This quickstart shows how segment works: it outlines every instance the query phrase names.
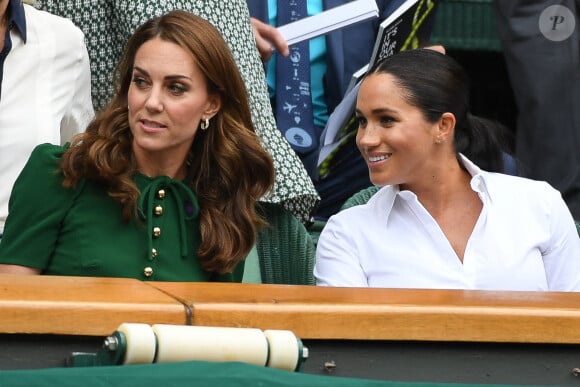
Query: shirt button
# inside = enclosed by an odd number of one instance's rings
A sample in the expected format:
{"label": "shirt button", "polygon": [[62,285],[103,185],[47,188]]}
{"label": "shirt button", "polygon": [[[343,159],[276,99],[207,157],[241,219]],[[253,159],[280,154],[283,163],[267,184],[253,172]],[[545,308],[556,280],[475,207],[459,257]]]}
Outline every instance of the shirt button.
{"label": "shirt button", "polygon": [[145,267],[144,271],[144,275],[147,277],[151,277],[153,274],[153,269],[150,267]]}
{"label": "shirt button", "polygon": [[164,199],[166,194],[165,190],[163,189],[159,189],[157,193],[157,197],[160,199]]}
{"label": "shirt button", "polygon": [[152,257],[155,258],[158,256],[158,253],[156,249],[154,247],[152,250]]}
{"label": "shirt button", "polygon": [[161,233],[161,229],[158,227],[154,227],[153,230],[153,237],[156,238],[160,237]]}
{"label": "shirt button", "polygon": [[161,205],[157,205],[154,210],[155,215],[160,216],[163,214],[163,207]]}

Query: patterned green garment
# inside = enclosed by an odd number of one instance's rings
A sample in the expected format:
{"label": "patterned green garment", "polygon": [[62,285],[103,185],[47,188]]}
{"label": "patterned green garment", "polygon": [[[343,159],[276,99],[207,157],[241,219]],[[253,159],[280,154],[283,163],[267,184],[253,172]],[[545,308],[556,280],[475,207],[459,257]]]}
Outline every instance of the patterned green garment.
{"label": "patterned green garment", "polygon": [[37,0],[36,7],[70,19],[84,32],[91,62],[93,102],[96,110],[102,108],[109,100],[113,93],[112,73],[127,40],[133,31],[146,20],[174,9],[184,9],[203,17],[212,23],[221,33],[229,45],[237,63],[248,91],[252,115],[256,131],[263,141],[263,145],[273,158],[276,172],[276,180],[274,191],[263,200],[273,203],[281,203],[303,222],[308,222],[312,211],[318,200],[318,195],[300,160],[277,129],[267,92],[264,71],[254,40],[247,6],[244,0],[48,0]]}

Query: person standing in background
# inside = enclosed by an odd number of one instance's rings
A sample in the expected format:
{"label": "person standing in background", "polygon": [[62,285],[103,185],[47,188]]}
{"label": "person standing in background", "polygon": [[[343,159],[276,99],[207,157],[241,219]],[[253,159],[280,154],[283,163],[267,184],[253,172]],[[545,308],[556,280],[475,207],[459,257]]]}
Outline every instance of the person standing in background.
{"label": "person standing in background", "polygon": [[35,146],[42,143],[64,144],[75,134],[83,131],[94,115],[91,99],[91,92],[89,58],[82,31],[67,19],[38,10],[20,0],[0,0],[0,168],[2,179],[0,187],[0,238],[3,233],[5,220],[8,214],[8,203],[11,190],[15,181]]}
{"label": "person standing in background", "polygon": [[264,73],[260,58],[254,42],[247,5],[244,0],[209,0],[201,1],[167,0],[162,2],[155,0],[139,0],[135,1],[113,0],[96,2],[92,0],[37,0],[37,7],[55,14],[69,18],[84,31],[91,61],[94,109],[101,110],[113,95],[112,80],[112,72],[130,35],[143,23],[149,19],[175,9],[181,9],[203,17],[217,28],[228,44],[243,78],[250,103],[253,124],[264,147],[272,156],[276,172],[275,188],[265,197],[264,201],[281,205],[306,224],[310,221],[311,214],[319,199],[318,195],[301,162],[277,129],[264,82]]}
{"label": "person standing in background", "polygon": [[580,221],[580,21],[578,17],[580,10],[580,0],[495,0],[494,7],[498,30],[518,111],[516,137],[516,155],[519,162],[522,175],[534,179],[547,181],[561,192],[574,218]]}
{"label": "person standing in background", "polygon": [[[246,0],[249,7],[257,45],[266,66],[266,72],[271,101],[277,116],[278,127],[300,156],[322,200],[315,213],[315,217],[323,221],[338,211],[346,199],[358,191],[371,185],[366,164],[357,149],[354,141],[347,142],[335,156],[326,171],[319,169],[317,164],[320,138],[329,116],[342,100],[351,82],[353,74],[369,62],[379,28],[379,24],[403,3],[403,0],[378,0],[379,17],[333,31],[325,35],[310,40],[299,50],[306,52],[307,66],[310,70],[309,78],[302,80],[302,84],[307,83],[311,101],[303,101],[311,106],[310,111],[300,112],[301,103],[288,103],[284,93],[286,85],[279,87],[286,80],[278,77],[283,69],[292,67],[295,62],[295,45],[290,49],[275,27],[281,25],[281,17],[296,11],[287,7],[295,8],[301,2],[305,3],[307,16],[311,16],[332,8],[348,3],[348,0]],[[307,120],[313,125],[309,130],[303,130],[301,135],[292,127],[288,130],[287,115],[298,115],[301,123]],[[301,141],[309,146],[301,147],[296,141]],[[306,56],[300,51],[301,58]],[[273,51],[281,55],[272,55]],[[303,112],[310,115],[305,118]],[[296,105],[295,109],[288,111]]]}

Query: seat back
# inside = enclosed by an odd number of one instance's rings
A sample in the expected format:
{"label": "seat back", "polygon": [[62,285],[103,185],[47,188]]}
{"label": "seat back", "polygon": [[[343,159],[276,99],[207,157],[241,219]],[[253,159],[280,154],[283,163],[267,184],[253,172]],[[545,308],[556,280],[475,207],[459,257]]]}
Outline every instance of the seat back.
{"label": "seat back", "polygon": [[345,201],[340,210],[342,210],[358,205],[364,204],[381,188],[376,186],[370,186],[358,192]]}
{"label": "seat back", "polygon": [[262,283],[271,284],[282,284],[315,285],[313,271],[315,256],[315,248],[313,240],[303,224],[293,215],[280,205],[269,203],[260,203],[260,212],[270,224],[259,231],[256,244],[259,260]]}

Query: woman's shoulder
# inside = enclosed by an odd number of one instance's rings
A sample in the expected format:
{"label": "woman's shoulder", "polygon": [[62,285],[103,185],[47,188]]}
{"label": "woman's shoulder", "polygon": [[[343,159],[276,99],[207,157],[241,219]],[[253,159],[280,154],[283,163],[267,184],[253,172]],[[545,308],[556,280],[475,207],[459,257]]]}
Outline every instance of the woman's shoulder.
{"label": "woman's shoulder", "polygon": [[81,29],[74,24],[70,19],[42,10],[36,8],[30,5],[24,5],[27,28],[31,28],[37,31],[39,35],[45,38],[53,35],[57,40],[58,46],[68,46],[72,41],[76,46],[81,38],[84,40],[84,34]]}
{"label": "woman's shoulder", "polygon": [[387,186],[374,189],[368,189],[358,192],[359,198],[351,198],[353,205],[340,211],[332,216],[329,220],[331,219],[335,222],[343,222],[352,225],[361,223],[367,225],[375,220],[379,220],[381,216],[386,214],[385,210],[391,208],[396,196],[396,189],[392,186]]}
{"label": "woman's shoulder", "polygon": [[536,180],[524,177],[516,176],[500,173],[485,172],[483,175],[484,182],[485,180],[489,189],[504,191],[508,190],[513,191],[518,191],[522,190],[531,193],[537,193],[542,195],[548,192],[559,192],[546,181]]}
{"label": "woman's shoulder", "polygon": [[535,207],[538,211],[540,207],[544,207],[547,211],[557,202],[562,202],[562,197],[561,193],[547,182],[528,178],[497,173],[484,173],[483,178],[485,188],[493,202],[504,205],[508,208],[523,207]]}
{"label": "woman's shoulder", "polygon": [[69,19],[65,17],[43,10],[37,8],[31,5],[24,4],[25,16],[28,23],[32,23],[43,22],[48,24],[40,27],[47,28],[55,26],[61,28],[71,31],[78,31],[82,33],[80,29]]}
{"label": "woman's shoulder", "polygon": [[29,163],[40,164],[59,164],[63,154],[69,148],[69,144],[62,146],[49,143],[44,143],[36,146],[33,150],[29,158]]}
{"label": "woman's shoulder", "polygon": [[60,167],[62,155],[66,151],[67,147],[45,143],[37,145],[32,152],[27,162],[15,182],[10,199],[10,206],[16,206],[21,212],[23,208],[34,207],[29,203],[35,203],[39,197],[44,197],[63,198],[63,194],[68,196],[75,195],[75,190],[64,189],[63,184],[63,177]]}
{"label": "woman's shoulder", "polygon": [[44,181],[47,179],[53,180],[54,179],[60,180],[61,176],[59,173],[62,156],[68,147],[68,145],[63,146],[46,143],[36,146],[31,153],[25,166],[20,175],[18,180]]}

